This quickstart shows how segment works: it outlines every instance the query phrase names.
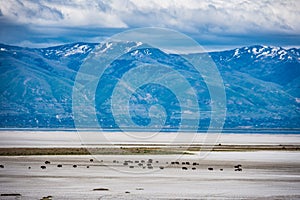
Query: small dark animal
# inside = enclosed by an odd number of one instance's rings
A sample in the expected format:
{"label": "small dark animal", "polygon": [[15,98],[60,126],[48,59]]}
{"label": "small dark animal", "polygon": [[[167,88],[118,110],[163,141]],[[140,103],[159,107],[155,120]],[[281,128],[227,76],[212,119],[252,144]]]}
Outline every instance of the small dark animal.
{"label": "small dark animal", "polygon": [[186,165],[190,165],[190,162],[186,162]]}
{"label": "small dark animal", "polygon": [[4,168],[4,165],[0,165],[0,168]]}
{"label": "small dark animal", "polygon": [[73,165],[73,168],[77,168],[77,165]]}
{"label": "small dark animal", "polygon": [[46,166],[41,166],[41,169],[46,169]]}
{"label": "small dark animal", "polygon": [[243,166],[240,164],[236,165],[235,164],[234,168],[239,168]]}
{"label": "small dark animal", "polygon": [[208,168],[209,171],[213,171],[213,168],[211,167]]}
{"label": "small dark animal", "polygon": [[45,161],[45,164],[50,164],[50,161]]}
{"label": "small dark animal", "polygon": [[192,170],[196,170],[196,168],[194,167],[192,167]]}
{"label": "small dark animal", "polygon": [[62,166],[62,164],[58,164],[57,167],[61,168]]}
{"label": "small dark animal", "polygon": [[95,160],[91,159],[90,158],[90,162],[93,162]]}
{"label": "small dark animal", "polygon": [[187,170],[187,167],[182,167],[182,170]]}
{"label": "small dark animal", "polygon": [[164,169],[164,167],[162,166],[158,167],[161,169]]}
{"label": "small dark animal", "polygon": [[242,171],[242,168],[236,168],[235,171]]}

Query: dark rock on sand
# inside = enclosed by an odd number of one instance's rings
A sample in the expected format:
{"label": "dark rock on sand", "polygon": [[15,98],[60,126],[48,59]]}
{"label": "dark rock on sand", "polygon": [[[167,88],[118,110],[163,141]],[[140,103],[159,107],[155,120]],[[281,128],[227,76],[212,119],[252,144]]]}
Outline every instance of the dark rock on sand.
{"label": "dark rock on sand", "polygon": [[109,189],[107,188],[97,188],[93,189],[93,191],[109,191]]}
{"label": "dark rock on sand", "polygon": [[1,194],[0,196],[7,196],[5,197],[12,196],[21,196],[21,194],[17,193],[3,193],[5,194]]}

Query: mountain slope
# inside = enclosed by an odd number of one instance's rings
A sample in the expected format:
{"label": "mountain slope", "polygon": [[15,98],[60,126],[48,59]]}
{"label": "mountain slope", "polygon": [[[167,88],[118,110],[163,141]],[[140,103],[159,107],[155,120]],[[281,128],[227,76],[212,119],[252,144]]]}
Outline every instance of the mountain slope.
{"label": "mountain slope", "polygon": [[[26,128],[43,127],[55,128],[59,127],[70,128],[74,127],[72,111],[72,91],[77,71],[85,59],[95,48],[98,44],[84,43],[71,44],[39,49],[34,49],[11,46],[0,44],[0,51],[0,127]],[[225,86],[227,99],[227,114],[225,128],[249,127],[256,128],[299,128],[300,120],[300,49],[286,49],[279,47],[257,46],[245,47],[226,51],[209,53],[220,71]],[[179,56],[165,53],[157,49],[147,48],[131,51],[131,47],[138,44],[131,43],[121,44],[105,44],[97,48],[104,51],[109,48],[115,48],[119,45],[128,46],[128,52],[111,64],[111,70],[105,73],[105,87],[98,88],[96,95],[98,119],[101,126],[115,128],[116,124],[111,112],[106,110],[112,105],[108,104],[111,92],[121,76],[128,70],[137,66],[143,66],[147,64],[159,63],[170,67],[186,77],[190,77],[188,80],[198,92],[199,107],[203,110],[210,111],[209,94],[204,82],[194,69]],[[131,116],[135,123],[144,126],[150,123],[149,116],[145,115],[149,110],[150,106],[158,103],[164,106],[169,117],[166,123],[167,127],[176,128],[180,123],[180,109],[175,97],[172,93],[164,88],[157,89],[153,84],[142,88],[147,93],[154,91],[151,100],[145,101],[146,97],[135,94],[130,103],[132,107]],[[201,129],[208,127],[209,119],[203,113],[201,120],[205,122],[199,125]],[[193,54],[193,56],[204,56],[201,54]],[[123,121],[122,125],[126,126],[127,121]],[[193,110],[193,108],[187,106],[187,109]],[[159,75],[164,76],[163,70]]]}

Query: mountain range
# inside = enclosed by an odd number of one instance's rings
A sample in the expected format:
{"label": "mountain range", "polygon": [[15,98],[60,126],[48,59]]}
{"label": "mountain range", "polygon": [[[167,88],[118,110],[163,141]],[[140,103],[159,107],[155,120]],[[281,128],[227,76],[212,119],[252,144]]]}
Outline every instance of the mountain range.
{"label": "mountain range", "polygon": [[[86,43],[79,43],[69,44],[45,48],[27,48],[0,44],[0,128],[74,128],[74,117],[72,111],[72,92],[77,73],[83,63],[90,53],[96,49],[115,48],[120,45],[130,48],[138,43],[118,44],[120,43],[106,44]],[[286,128],[291,129],[300,128],[300,49],[296,48],[287,49],[282,47],[275,47],[257,45],[216,52],[210,52],[209,55],[216,64],[224,83],[226,95],[226,117],[224,128],[245,128],[249,129],[262,128]],[[103,128],[112,129],[128,125],[126,120],[116,123],[111,111],[106,110],[111,105],[107,103],[116,84],[125,72],[143,63],[159,63],[170,66],[185,76],[190,77],[189,82],[198,92],[198,100],[202,110],[210,110],[209,94],[203,82],[192,67],[177,55],[167,53],[155,48],[144,47],[137,50],[127,52],[111,64],[111,68],[104,75],[105,79],[102,87],[98,86],[96,97],[96,110],[99,123]],[[168,115],[164,126],[177,129],[180,124],[180,109],[176,97],[172,92],[154,85],[148,85],[141,89],[147,94],[152,91],[152,99],[144,101],[145,96],[139,98],[139,94],[134,94],[129,104],[133,107],[130,112],[133,121],[139,126],[147,126],[151,120],[145,113],[149,112],[150,106],[160,102]],[[207,129],[209,122],[209,116],[202,115],[202,121],[199,125],[199,129]],[[190,56],[201,57],[203,53],[194,53]]]}

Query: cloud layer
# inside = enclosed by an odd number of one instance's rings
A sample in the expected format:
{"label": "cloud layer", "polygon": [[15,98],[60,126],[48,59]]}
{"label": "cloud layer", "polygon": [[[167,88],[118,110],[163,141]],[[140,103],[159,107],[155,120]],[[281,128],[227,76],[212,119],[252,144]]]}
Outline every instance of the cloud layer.
{"label": "cloud layer", "polygon": [[[66,38],[70,34],[70,30],[76,31],[74,37],[78,36],[80,30],[87,31],[88,29],[109,30],[116,28],[122,29],[138,27],[147,27],[151,26],[171,28],[189,34],[199,40],[210,42],[217,41],[223,43],[228,43],[232,40],[243,37],[250,38],[269,35],[279,38],[286,39],[285,43],[299,43],[299,39],[294,41],[300,34],[300,25],[299,21],[300,15],[300,1],[294,0],[287,1],[275,0],[230,0],[226,1],[218,0],[188,0],[184,1],[176,0],[165,1],[157,0],[147,1],[133,0],[95,1],[73,0],[68,1],[44,0],[34,1],[8,0],[1,0],[0,7],[0,22],[3,28],[0,32],[1,37],[7,34],[8,30],[12,31],[12,26],[23,27],[33,33],[45,34],[49,40],[49,36],[54,29],[53,37],[63,37],[64,33]],[[33,38],[24,38],[23,42],[27,40],[32,42]],[[293,37],[292,41],[288,41]]]}

